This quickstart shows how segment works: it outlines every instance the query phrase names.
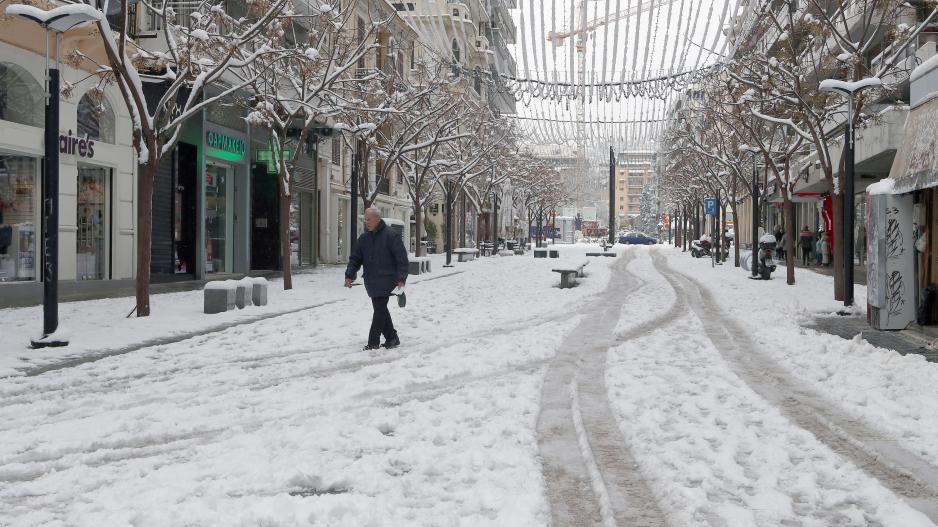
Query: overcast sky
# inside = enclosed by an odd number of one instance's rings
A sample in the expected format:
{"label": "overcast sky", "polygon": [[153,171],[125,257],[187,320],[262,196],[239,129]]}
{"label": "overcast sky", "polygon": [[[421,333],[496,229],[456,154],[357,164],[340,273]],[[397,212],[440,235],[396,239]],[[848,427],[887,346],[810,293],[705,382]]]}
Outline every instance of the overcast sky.
{"label": "overcast sky", "polygon": [[[654,78],[663,74],[691,70],[717,61],[724,44],[722,31],[737,7],[738,0],[586,0],[588,25],[597,27],[589,34],[585,57],[586,83],[604,83]],[[546,38],[552,33],[566,33],[582,25],[581,0],[518,0],[518,7],[513,13],[517,29],[517,43],[512,46],[518,66],[517,77],[579,84],[580,59],[575,49],[579,36],[573,35],[555,45]],[[654,146],[655,123],[615,124],[602,125],[597,123],[661,119],[668,101],[637,97],[602,103],[598,92],[594,92],[591,102],[587,96],[586,119],[589,123],[593,142],[613,134],[620,142],[625,136],[630,144],[619,148]],[[562,121],[576,121],[576,106],[574,102],[534,100],[527,106],[519,102],[519,116]],[[574,139],[576,127],[575,123],[521,121],[541,139]]]}

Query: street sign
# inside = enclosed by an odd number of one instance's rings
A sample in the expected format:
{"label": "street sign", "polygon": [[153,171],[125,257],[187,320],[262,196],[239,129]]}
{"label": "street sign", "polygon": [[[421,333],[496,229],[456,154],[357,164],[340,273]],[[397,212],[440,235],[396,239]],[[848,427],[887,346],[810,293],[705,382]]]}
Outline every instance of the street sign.
{"label": "street sign", "polygon": [[716,198],[705,198],[704,203],[705,207],[705,215],[710,216],[718,216],[718,206]]}

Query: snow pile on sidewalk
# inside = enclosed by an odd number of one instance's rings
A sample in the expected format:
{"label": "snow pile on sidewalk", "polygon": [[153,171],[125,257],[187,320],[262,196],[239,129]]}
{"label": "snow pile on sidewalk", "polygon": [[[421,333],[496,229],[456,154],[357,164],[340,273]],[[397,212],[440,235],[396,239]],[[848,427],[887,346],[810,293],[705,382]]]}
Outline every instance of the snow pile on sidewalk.
{"label": "snow pile on sidewalk", "polygon": [[0,524],[257,526],[262,525],[485,525],[542,526],[550,519],[536,449],[535,427],[543,371],[564,336],[577,324],[576,307],[606,287],[612,258],[591,261],[588,276],[574,289],[561,290],[551,267],[583,258],[571,248],[558,261],[527,258],[483,259],[454,268],[459,274],[408,285],[408,307],[391,309],[404,346],[391,351],[361,352],[372,308],[362,288],[353,289],[342,302],[43,374],[37,377],[10,377],[0,383]]}
{"label": "snow pile on sidewalk", "polygon": [[[29,348],[30,339],[38,337],[42,328],[42,306],[0,309],[0,338],[4,343],[0,350],[0,377],[23,374],[27,371],[64,362],[103,356],[127,347],[158,343],[162,340],[216,329],[261,318],[347,299],[349,295],[343,287],[344,267],[330,266],[293,276],[293,291],[284,291],[280,279],[271,281],[268,290],[268,305],[263,307],[254,306],[212,315],[203,314],[202,290],[151,295],[151,317],[128,316],[136,305],[133,297],[127,297],[62,303],[59,307],[60,329],[68,332],[70,343],[68,347],[33,350]],[[446,275],[457,270],[442,268],[443,259],[435,256],[435,272],[427,277]],[[227,287],[220,280],[216,285],[207,287]],[[415,283],[424,278],[415,276]]]}

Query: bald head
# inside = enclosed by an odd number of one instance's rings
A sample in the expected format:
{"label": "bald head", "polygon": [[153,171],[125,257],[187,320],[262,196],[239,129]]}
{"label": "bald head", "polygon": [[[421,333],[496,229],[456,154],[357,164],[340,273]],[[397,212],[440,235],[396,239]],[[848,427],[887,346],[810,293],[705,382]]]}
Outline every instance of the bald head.
{"label": "bald head", "polygon": [[381,221],[381,216],[380,212],[377,208],[372,206],[365,210],[364,215],[364,222],[367,230],[371,232],[375,231],[379,225]]}

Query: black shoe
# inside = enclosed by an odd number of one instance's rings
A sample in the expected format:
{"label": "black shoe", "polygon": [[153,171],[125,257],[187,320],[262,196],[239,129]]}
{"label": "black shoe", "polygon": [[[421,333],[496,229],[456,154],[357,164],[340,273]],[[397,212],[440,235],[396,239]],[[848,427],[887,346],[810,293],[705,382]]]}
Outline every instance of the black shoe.
{"label": "black shoe", "polygon": [[367,351],[380,349],[381,346],[377,344],[369,344],[362,348],[362,351]]}
{"label": "black shoe", "polygon": [[400,345],[400,341],[398,337],[396,337],[391,340],[386,341],[383,345],[384,348],[388,349],[392,349],[397,347]]}

